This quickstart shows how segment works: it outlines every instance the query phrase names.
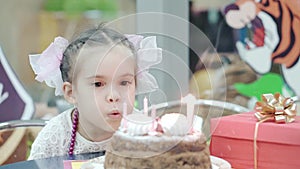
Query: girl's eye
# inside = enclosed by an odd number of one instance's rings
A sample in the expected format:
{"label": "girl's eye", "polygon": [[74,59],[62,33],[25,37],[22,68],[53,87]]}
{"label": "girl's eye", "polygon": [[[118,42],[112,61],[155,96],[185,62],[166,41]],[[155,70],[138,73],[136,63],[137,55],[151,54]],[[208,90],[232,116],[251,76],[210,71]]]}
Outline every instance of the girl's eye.
{"label": "girl's eye", "polygon": [[96,82],[94,83],[95,87],[100,87],[104,86],[104,83],[102,82]]}
{"label": "girl's eye", "polygon": [[129,81],[122,81],[121,84],[122,86],[126,86],[131,84],[131,82]]}

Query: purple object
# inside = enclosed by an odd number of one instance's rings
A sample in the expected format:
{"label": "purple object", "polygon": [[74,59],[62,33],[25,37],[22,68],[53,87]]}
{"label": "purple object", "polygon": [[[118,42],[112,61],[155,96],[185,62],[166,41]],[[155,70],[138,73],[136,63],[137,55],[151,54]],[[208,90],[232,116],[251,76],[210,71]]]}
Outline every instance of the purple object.
{"label": "purple object", "polygon": [[7,61],[4,54],[3,53],[2,49],[0,47],[0,122],[3,122],[11,120],[27,120],[32,118],[34,111],[34,103],[32,99],[28,93],[25,90],[23,86],[18,79],[16,75]]}

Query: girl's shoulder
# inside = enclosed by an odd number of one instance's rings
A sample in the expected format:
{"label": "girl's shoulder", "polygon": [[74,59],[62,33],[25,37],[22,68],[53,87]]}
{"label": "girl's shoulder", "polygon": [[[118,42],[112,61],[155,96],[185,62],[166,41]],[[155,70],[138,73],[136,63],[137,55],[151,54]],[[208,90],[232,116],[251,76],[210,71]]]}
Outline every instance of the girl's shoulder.
{"label": "girl's shoulder", "polygon": [[34,142],[32,146],[30,157],[29,159],[45,158],[47,157],[66,154],[64,153],[67,152],[68,144],[64,144],[69,142],[69,140],[71,133],[71,125],[72,127],[71,119],[71,115],[72,109],[69,109],[54,117],[50,120],[48,122],[44,128],[40,131]]}
{"label": "girl's shoulder", "polygon": [[67,130],[72,126],[71,117],[71,113],[73,109],[69,109],[65,111],[56,116],[49,120],[45,126],[42,130],[43,131],[47,130],[51,131],[60,131]]}

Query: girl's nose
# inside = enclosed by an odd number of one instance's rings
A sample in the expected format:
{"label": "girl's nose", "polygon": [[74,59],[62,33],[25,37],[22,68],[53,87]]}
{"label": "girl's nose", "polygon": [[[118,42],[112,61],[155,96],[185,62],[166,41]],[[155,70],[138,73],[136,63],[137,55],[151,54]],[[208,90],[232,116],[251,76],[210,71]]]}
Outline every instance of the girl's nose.
{"label": "girl's nose", "polygon": [[107,102],[112,103],[118,102],[120,99],[119,95],[115,92],[111,92],[107,95],[106,100]]}

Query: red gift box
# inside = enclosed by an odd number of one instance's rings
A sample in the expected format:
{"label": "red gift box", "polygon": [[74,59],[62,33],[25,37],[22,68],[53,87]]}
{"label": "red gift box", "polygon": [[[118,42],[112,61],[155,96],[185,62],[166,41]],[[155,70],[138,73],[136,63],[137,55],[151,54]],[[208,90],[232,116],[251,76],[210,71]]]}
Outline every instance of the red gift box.
{"label": "red gift box", "polygon": [[[253,113],[245,113],[241,114],[238,114],[211,119],[211,133],[212,133],[210,145],[210,154],[224,159],[231,163],[232,167],[236,169],[254,168],[254,133],[257,120]],[[296,115],[294,123],[279,124],[274,122],[264,122],[259,124],[257,136],[257,169],[300,169],[300,117]]]}

